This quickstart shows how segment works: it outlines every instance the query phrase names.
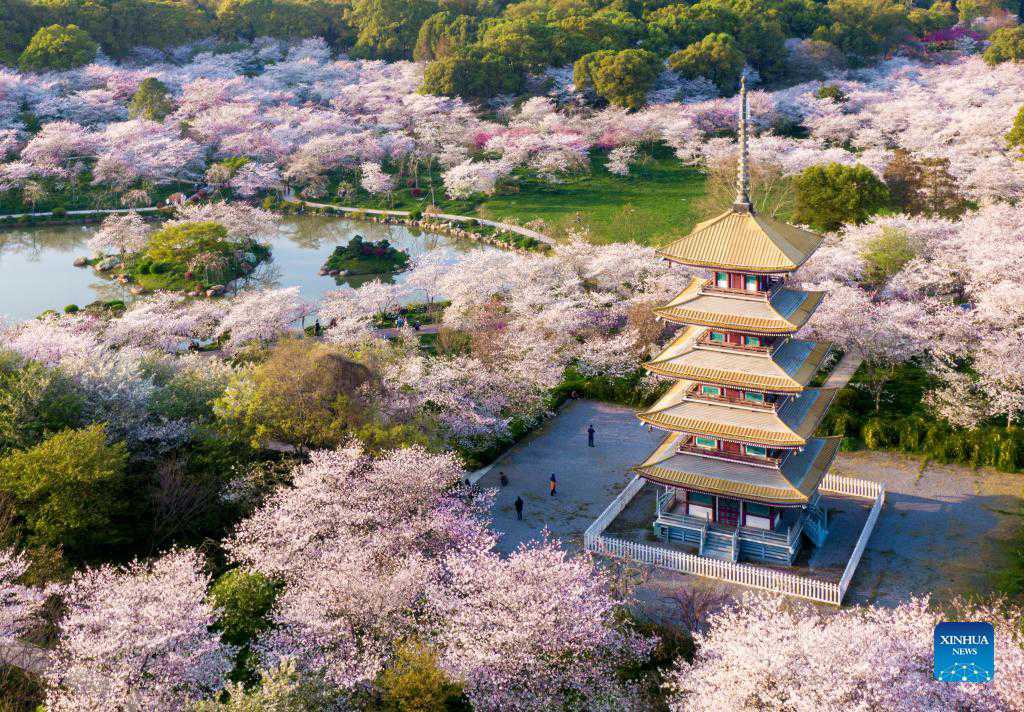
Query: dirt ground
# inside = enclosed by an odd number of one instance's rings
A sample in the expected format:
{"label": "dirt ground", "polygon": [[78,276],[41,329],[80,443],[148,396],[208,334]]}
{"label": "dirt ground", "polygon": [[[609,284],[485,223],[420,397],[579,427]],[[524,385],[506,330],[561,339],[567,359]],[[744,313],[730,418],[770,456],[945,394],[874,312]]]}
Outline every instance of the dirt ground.
{"label": "dirt ground", "polygon": [[[894,605],[904,598],[929,594],[940,600],[967,593],[988,593],[992,575],[1010,556],[1008,544],[1020,524],[1024,476],[945,465],[927,465],[922,472],[919,460],[891,453],[859,452],[840,454],[832,471],[843,476],[886,482],[887,500],[844,602]],[[571,551],[580,551],[584,531],[632,477],[629,468],[647,458],[664,436],[641,425],[630,409],[589,401],[578,401],[569,404],[543,428],[514,447],[481,478],[480,486],[499,489],[492,513],[495,528],[503,534],[498,547],[508,553],[523,542],[540,537],[545,528]],[[833,521],[835,542],[803,564],[824,574],[840,570],[847,540],[854,541],[863,522],[855,506],[847,511],[840,507]],[[716,587],[734,595],[744,589],[671,572],[653,571],[637,596],[654,608],[682,586]],[[636,502],[635,514],[623,528],[639,532],[654,519],[653,499]],[[513,504],[518,495],[525,501],[523,521],[517,521]],[[591,422],[596,429],[595,448],[587,447],[586,428]],[[554,473],[559,484],[556,496],[548,494],[549,476]],[[503,489],[499,482],[502,471],[510,480]]]}

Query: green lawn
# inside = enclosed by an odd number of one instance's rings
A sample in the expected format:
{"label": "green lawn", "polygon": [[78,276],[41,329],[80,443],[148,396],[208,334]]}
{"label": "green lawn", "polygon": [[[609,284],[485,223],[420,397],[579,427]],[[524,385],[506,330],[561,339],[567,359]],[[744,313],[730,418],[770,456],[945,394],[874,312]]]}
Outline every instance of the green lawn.
{"label": "green lawn", "polygon": [[[592,154],[590,172],[566,179],[565,183],[553,184],[523,172],[518,172],[519,183],[493,196],[476,196],[463,200],[445,199],[441,186],[436,189],[437,208],[444,212],[498,220],[510,220],[523,224],[539,219],[544,220],[546,233],[558,239],[574,226],[588,227],[593,242],[601,244],[613,242],[634,241],[642,244],[659,245],[688,233],[696,222],[704,216],[698,214],[695,204],[704,194],[704,176],[695,169],[683,165],[666,146],[656,146],[640,164],[632,167],[630,176],[623,177],[609,173],[604,167],[607,155],[604,151]],[[408,188],[400,188],[387,200],[360,192],[336,203],[363,207],[422,210],[430,206],[429,192],[424,188],[416,198]],[[337,178],[331,183],[329,195],[335,193]]]}
{"label": "green lawn", "polygon": [[643,165],[634,167],[630,176],[622,177],[609,173],[604,167],[604,156],[594,157],[590,174],[573,178],[561,184],[551,184],[532,178],[522,181],[519,192],[496,195],[485,199],[477,209],[477,215],[491,219],[513,218],[522,224],[539,218],[546,222],[548,235],[558,238],[574,225],[588,227],[594,243],[633,241],[643,244],[658,245],[686,234],[702,216],[697,214],[695,203],[704,193],[704,178],[697,170],[685,166],[670,154],[650,159]]}

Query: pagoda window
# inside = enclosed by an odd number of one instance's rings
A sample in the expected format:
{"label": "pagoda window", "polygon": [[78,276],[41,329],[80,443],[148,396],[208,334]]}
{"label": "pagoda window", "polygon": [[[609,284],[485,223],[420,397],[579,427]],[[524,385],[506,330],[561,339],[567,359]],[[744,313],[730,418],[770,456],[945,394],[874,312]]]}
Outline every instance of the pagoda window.
{"label": "pagoda window", "polygon": [[703,436],[696,436],[694,440],[697,447],[708,449],[718,449],[718,440],[714,438]]}
{"label": "pagoda window", "polygon": [[755,291],[759,291],[759,281],[757,276],[753,275],[746,275],[745,277],[744,286],[745,290],[753,292]]}
{"label": "pagoda window", "polygon": [[749,502],[744,502],[744,525],[750,527],[770,530],[772,527],[772,511],[770,507],[765,505]]}
{"label": "pagoda window", "polygon": [[728,273],[724,272],[715,272],[715,285],[720,288],[729,288],[729,277]]}
{"label": "pagoda window", "polygon": [[726,343],[726,335],[721,332],[712,331],[710,334],[710,341],[717,343]]}
{"label": "pagoda window", "polygon": [[765,401],[765,397],[763,393],[759,392],[749,391],[745,391],[743,395],[744,400],[752,403],[763,404]]}
{"label": "pagoda window", "polygon": [[714,497],[707,494],[696,492],[687,492],[687,514],[698,517],[704,518],[710,520],[714,518]]}
{"label": "pagoda window", "polygon": [[761,337],[757,336],[753,336],[745,335],[743,341],[744,345],[749,346],[754,346],[759,347],[763,345]]}
{"label": "pagoda window", "polygon": [[700,392],[702,395],[706,395],[710,396],[719,397],[721,396],[721,388],[716,386],[706,385],[701,385]]}
{"label": "pagoda window", "polygon": [[762,458],[767,458],[767,448],[762,446],[744,445],[744,454],[748,456]]}

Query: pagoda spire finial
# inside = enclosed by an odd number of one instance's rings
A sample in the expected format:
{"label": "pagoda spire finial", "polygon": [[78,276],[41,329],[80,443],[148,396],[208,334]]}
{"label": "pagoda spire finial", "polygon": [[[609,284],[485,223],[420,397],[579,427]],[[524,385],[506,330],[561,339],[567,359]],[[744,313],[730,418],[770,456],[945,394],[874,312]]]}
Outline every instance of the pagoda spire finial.
{"label": "pagoda spire finial", "polygon": [[740,78],[740,107],[738,127],[738,135],[739,151],[736,188],[737,192],[736,199],[733,205],[734,210],[740,212],[752,212],[753,208],[749,196],[749,160],[747,127],[748,111],[746,84],[746,73],[745,69]]}

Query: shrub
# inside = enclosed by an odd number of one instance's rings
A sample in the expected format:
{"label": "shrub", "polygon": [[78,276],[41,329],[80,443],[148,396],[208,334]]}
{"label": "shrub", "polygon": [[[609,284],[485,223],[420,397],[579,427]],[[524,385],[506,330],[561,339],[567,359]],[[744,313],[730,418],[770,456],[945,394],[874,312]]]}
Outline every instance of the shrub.
{"label": "shrub", "polygon": [[451,680],[439,664],[436,653],[424,645],[416,643],[407,643],[399,646],[393,663],[382,671],[377,681],[381,694],[381,703],[378,709],[382,712],[469,712],[472,708],[464,693],[461,685]]}
{"label": "shrub", "polygon": [[268,628],[270,624],[269,613],[276,599],[278,590],[274,582],[259,572],[234,569],[225,573],[218,578],[210,589],[210,596],[213,604],[219,611],[216,627],[222,634],[222,639],[229,644],[240,646],[249,644],[257,634]]}
{"label": "shrub", "polygon": [[847,96],[836,84],[822,84],[815,92],[815,97],[819,99],[829,99],[836,103],[842,103],[847,101]]}
{"label": "shrub", "polygon": [[78,305],[72,303],[65,306],[64,309],[64,314],[74,314],[80,311]]}
{"label": "shrub", "polygon": [[63,219],[67,217],[67,209],[61,206],[58,206],[53,208],[51,212],[54,219]]}

